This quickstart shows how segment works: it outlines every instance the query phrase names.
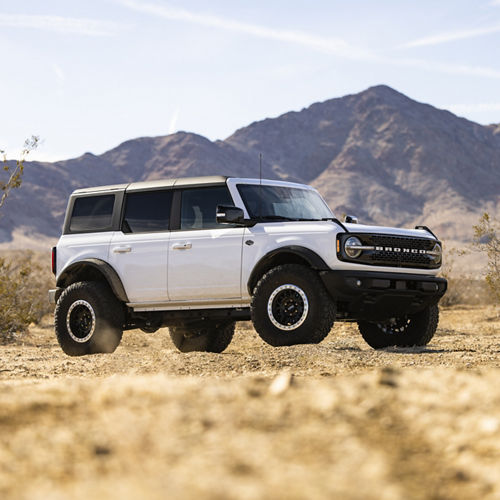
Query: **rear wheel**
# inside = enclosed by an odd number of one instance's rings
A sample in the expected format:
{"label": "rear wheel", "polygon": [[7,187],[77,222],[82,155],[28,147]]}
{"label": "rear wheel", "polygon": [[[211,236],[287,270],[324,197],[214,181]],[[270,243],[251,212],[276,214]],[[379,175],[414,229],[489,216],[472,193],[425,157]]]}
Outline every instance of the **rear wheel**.
{"label": "rear wheel", "polygon": [[319,343],[327,336],[333,325],[335,317],[335,306],[316,272],[309,268],[296,264],[285,264],[276,267],[264,274],[255,287],[251,304],[251,315],[254,326],[258,334],[264,341],[273,346],[281,346],[310,343]]}
{"label": "rear wheel", "polygon": [[364,340],[372,347],[376,349],[384,348],[390,346],[399,346],[403,347],[416,346],[422,346],[428,344],[434,335],[436,331],[439,319],[439,310],[437,305],[432,305],[415,314],[397,318],[393,318],[389,321],[381,323],[377,323],[365,321],[358,321],[358,328]]}
{"label": "rear wheel", "polygon": [[57,339],[63,351],[70,356],[78,356],[97,353],[112,353],[121,342],[123,322],[123,311],[121,303],[117,300],[107,285],[99,282],[78,282],[72,284],[65,289],[58,300],[55,311],[55,330]]}
{"label": "rear wheel", "polygon": [[187,327],[185,326],[175,326],[169,327],[169,331],[171,339],[177,349],[182,352],[191,352],[195,351],[221,353],[228,347],[232,340],[235,329],[235,322],[221,322],[205,321],[199,325]]}

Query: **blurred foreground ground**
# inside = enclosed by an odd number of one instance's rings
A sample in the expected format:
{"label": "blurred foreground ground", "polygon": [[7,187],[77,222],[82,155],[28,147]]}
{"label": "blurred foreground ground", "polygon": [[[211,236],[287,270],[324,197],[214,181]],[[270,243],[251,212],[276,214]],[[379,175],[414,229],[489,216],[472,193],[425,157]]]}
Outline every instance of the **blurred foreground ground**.
{"label": "blurred foreground ground", "polygon": [[313,498],[366,499],[500,499],[500,317],[494,308],[454,308],[442,310],[439,332],[427,348],[372,350],[351,325],[337,324],[323,344],[274,349],[261,341],[247,324],[242,324],[228,350],[221,355],[205,353],[182,354],[173,349],[166,329],[150,335],[135,331],[126,333],[115,354],[73,358],[65,356],[56,344],[50,319],[13,344],[0,347],[0,499],[130,498],[291,499]]}

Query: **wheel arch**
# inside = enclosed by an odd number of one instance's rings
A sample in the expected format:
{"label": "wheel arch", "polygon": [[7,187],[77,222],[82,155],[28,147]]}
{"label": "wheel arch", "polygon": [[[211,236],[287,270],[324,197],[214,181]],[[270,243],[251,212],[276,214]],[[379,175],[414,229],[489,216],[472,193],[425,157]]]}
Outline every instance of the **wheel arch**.
{"label": "wheel arch", "polygon": [[110,287],[116,297],[123,302],[128,302],[128,298],[125,289],[121,280],[114,268],[104,261],[100,259],[90,258],[72,264],[62,271],[57,280],[57,287],[65,288],[73,283],[80,281],[91,281],[106,282]]}
{"label": "wheel arch", "polygon": [[292,245],[278,248],[264,255],[258,262],[250,275],[247,285],[248,290],[250,295],[252,295],[254,288],[261,277],[272,268],[282,264],[301,264],[316,270],[328,270],[329,268],[325,261],[316,253],[308,248],[296,245]]}

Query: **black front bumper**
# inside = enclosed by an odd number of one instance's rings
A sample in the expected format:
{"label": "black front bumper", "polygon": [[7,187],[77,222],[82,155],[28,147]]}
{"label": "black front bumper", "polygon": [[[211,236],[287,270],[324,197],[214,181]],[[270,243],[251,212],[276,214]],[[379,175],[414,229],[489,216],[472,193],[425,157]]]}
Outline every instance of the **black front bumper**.
{"label": "black front bumper", "polygon": [[320,272],[320,276],[326,288],[337,304],[337,319],[380,321],[415,313],[430,305],[437,304],[446,291],[447,287],[447,279],[417,274],[395,273],[383,273],[367,271],[340,271],[330,270]]}

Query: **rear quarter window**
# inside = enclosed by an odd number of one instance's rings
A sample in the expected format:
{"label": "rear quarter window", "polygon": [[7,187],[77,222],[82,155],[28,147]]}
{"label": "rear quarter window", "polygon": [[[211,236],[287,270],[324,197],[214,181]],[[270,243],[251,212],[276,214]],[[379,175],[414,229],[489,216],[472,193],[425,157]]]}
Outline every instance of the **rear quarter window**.
{"label": "rear quarter window", "polygon": [[108,231],[112,229],[112,223],[115,194],[83,197],[75,199],[72,211],[69,228],[71,232]]}

